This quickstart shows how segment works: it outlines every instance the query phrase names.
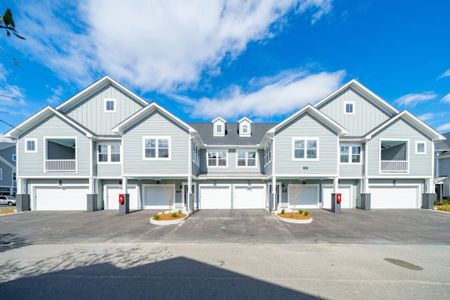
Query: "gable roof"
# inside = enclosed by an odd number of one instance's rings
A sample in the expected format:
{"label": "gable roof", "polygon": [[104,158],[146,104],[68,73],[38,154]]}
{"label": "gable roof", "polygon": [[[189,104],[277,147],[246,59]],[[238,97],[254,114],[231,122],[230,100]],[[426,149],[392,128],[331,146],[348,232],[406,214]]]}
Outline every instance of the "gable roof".
{"label": "gable roof", "polygon": [[116,133],[122,134],[124,130],[144,119],[146,116],[155,111],[158,111],[173,121],[186,129],[190,132],[196,132],[196,130],[180,119],[165,109],[154,102],[143,108],[123,121],[114,127],[112,131]]}
{"label": "gable roof", "polygon": [[405,110],[389,119],[375,128],[364,136],[365,139],[368,140],[370,139],[379,132],[397,120],[403,118],[406,120],[417,129],[423,133],[428,136],[434,141],[445,140],[446,138],[428,125],[407,111]]}
{"label": "gable roof", "polygon": [[90,95],[103,88],[109,85],[112,85],[121,91],[126,94],[139,103],[144,106],[148,105],[148,102],[144,100],[128,89],[124,86],[108,76],[105,76],[93,83],[76,94],[55,108],[62,111],[71,108],[80,102],[84,100]]}
{"label": "gable roof", "polygon": [[244,121],[246,121],[250,123],[250,124],[253,123],[249,118],[245,117],[242,118],[237,122],[240,123]]}
{"label": "gable roof", "polygon": [[307,113],[309,113],[321,121],[329,126],[333,129],[335,129],[337,133],[341,136],[347,133],[347,130],[338,123],[319,110],[313,106],[309,104],[307,105],[295,113],[293,114],[277,125],[269,130],[268,133],[274,133],[282,128],[287,125],[287,124],[301,115]]}
{"label": "gable roof", "polygon": [[196,129],[204,144],[207,145],[234,145],[238,146],[240,145],[244,146],[257,145],[261,142],[267,131],[277,123],[252,123],[252,132],[250,136],[243,137],[239,135],[239,124],[234,122],[227,124],[226,134],[223,136],[213,136],[213,126],[208,122],[190,122],[189,125]]}
{"label": "gable roof", "polygon": [[211,123],[215,123],[217,121],[222,121],[223,123],[227,123],[226,120],[221,117],[216,117],[215,119],[211,121]]}
{"label": "gable roof", "polygon": [[315,107],[319,109],[324,106],[332,100],[338,95],[344,91],[351,88],[364,96],[369,100],[370,100],[385,111],[393,115],[397,114],[400,112],[396,109],[386,101],[371,91],[355,79],[352,80],[345,84],[341,87],[322,100],[315,104]]}
{"label": "gable roof", "polygon": [[6,149],[12,147],[16,145],[16,143],[10,142],[0,142],[0,150]]}
{"label": "gable roof", "polygon": [[2,157],[0,157],[0,161],[4,163],[4,164],[8,166],[12,169],[15,170],[16,168],[16,166],[15,166],[9,162],[9,161]]}
{"label": "gable roof", "polygon": [[37,124],[52,115],[56,115],[57,116],[64,121],[69,124],[76,128],[85,134],[88,138],[95,137],[95,134],[74,120],[58,111],[50,106],[47,106],[41,110],[24,121],[6,133],[5,132],[5,136],[9,138],[17,138],[20,134],[25,132],[30,129]]}

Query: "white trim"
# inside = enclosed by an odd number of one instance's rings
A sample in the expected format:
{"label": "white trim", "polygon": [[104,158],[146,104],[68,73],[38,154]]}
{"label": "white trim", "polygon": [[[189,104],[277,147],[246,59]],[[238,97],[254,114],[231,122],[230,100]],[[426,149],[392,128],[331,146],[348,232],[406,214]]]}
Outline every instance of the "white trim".
{"label": "white trim", "polygon": [[[171,160],[172,158],[171,152],[172,148],[171,143],[171,136],[143,136],[142,139],[142,159],[145,160]],[[145,149],[146,151],[145,144],[145,140],[155,139],[155,157],[146,157],[145,154]],[[168,141],[168,157],[166,158],[162,157],[161,159],[159,156],[159,140],[163,140],[165,139],[169,140]]]}
{"label": "white trim", "polygon": [[250,123],[250,124],[253,123],[248,117],[244,117],[242,118],[237,122],[240,123],[244,121],[246,121]]}
{"label": "white trim", "polygon": [[[356,204],[355,202],[356,200],[354,196],[354,185],[350,184],[338,184],[338,189],[346,188],[350,188],[350,208],[356,208]],[[323,198],[324,192],[322,191],[326,188],[334,188],[333,184],[323,184],[322,187],[321,196],[322,200],[320,206],[322,209],[323,207]],[[340,177],[339,179],[344,179],[344,177]]]}
{"label": "white trim", "polygon": [[[361,165],[362,163],[363,153],[363,149],[362,144],[353,144],[341,143],[343,144],[339,144],[339,156],[338,163],[341,165]],[[347,162],[341,162],[341,148],[342,146],[346,146],[349,147],[349,151],[348,155],[349,161]],[[359,147],[360,149],[360,161],[358,162],[352,162],[352,158],[353,154],[352,151],[353,147]]]}
{"label": "white trim", "polygon": [[30,209],[32,210],[36,210],[36,194],[35,189],[39,187],[51,187],[49,188],[56,187],[66,187],[64,188],[73,187],[86,187],[87,191],[89,188],[89,185],[84,183],[70,183],[66,184],[62,183],[60,186],[58,183],[51,184],[53,183],[38,183],[34,184],[30,184]]}
{"label": "white trim", "polygon": [[[319,161],[320,159],[319,153],[320,147],[320,139],[319,137],[299,136],[297,137],[292,137],[292,146],[291,144],[292,160],[295,161]],[[296,158],[295,155],[295,141],[300,141],[298,140],[303,140],[304,142],[304,158]],[[307,148],[308,150],[307,143],[309,141],[316,141],[316,158],[307,158]]]}
{"label": "white trim", "polygon": [[[75,136],[44,136],[43,139],[43,169],[44,173],[47,173],[46,167],[47,153],[47,140],[50,139],[74,139],[75,141],[75,170],[65,171],[50,171],[50,173],[55,172],[64,172],[62,173],[68,172],[77,174],[78,172],[78,144],[77,137]],[[92,155],[92,151],[89,151],[91,155]]]}
{"label": "white trim", "polygon": [[181,174],[160,174],[162,173],[154,174],[151,173],[147,174],[138,174],[129,173],[125,174],[121,174],[122,177],[126,177],[133,178],[137,177],[144,178],[168,178],[172,177],[181,178],[185,178],[190,174],[185,173]]}
{"label": "white trim", "polygon": [[[415,143],[415,154],[419,155],[423,155],[427,154],[427,144],[426,140],[416,140]],[[418,144],[422,144],[420,143],[424,144],[424,152],[418,152]]]}
{"label": "white trim", "polygon": [[[110,209],[108,206],[109,201],[108,196],[108,188],[120,188],[122,193],[122,185],[120,184],[116,184],[110,183],[112,184],[104,184],[103,187],[103,193],[105,201],[105,210],[109,210]],[[138,205],[137,209],[142,209],[143,205],[140,195],[139,185],[137,184],[128,184],[127,187],[128,192],[129,190],[134,188],[136,191],[136,196],[138,197],[137,201]]]}
{"label": "white trim", "polygon": [[[385,187],[389,188],[402,187],[417,187],[418,192],[417,194],[416,207],[410,209],[417,209],[421,207],[422,201],[422,195],[423,191],[422,184],[418,183],[396,183],[395,186],[392,182],[392,184],[386,183],[369,183],[369,188],[370,192],[373,187],[377,188],[378,187]],[[389,209],[397,209],[395,208],[386,208]],[[407,208],[401,208],[404,209],[409,209]]]}
{"label": "white trim", "polygon": [[299,179],[308,178],[315,178],[320,179],[324,178],[328,179],[333,178],[338,176],[338,174],[300,174],[296,173],[288,174],[278,174],[277,172],[276,177],[282,177]]}
{"label": "white trim", "polygon": [[[164,183],[160,184],[142,184],[142,208],[145,209],[172,209],[176,207],[176,184],[174,183],[169,183],[165,184]],[[146,189],[144,188],[148,187],[152,187],[153,186],[168,186],[173,187],[173,206],[170,205],[170,201],[167,206],[149,205],[145,205],[145,198],[146,194],[145,193]]]}
{"label": "white trim", "polygon": [[[252,169],[260,167],[259,166],[258,162],[259,160],[259,155],[257,150],[236,149],[236,153],[235,166],[237,168],[248,168]],[[248,166],[248,153],[250,152],[255,152],[255,165],[253,166]],[[238,163],[238,152],[241,151],[245,153],[245,159],[244,157],[245,163],[245,165],[243,166],[239,166]]]}
{"label": "white trim", "polygon": [[217,121],[222,121],[223,123],[227,123],[226,120],[219,116],[217,117],[213,120],[212,119],[211,123],[215,123]]}
{"label": "white trim", "polygon": [[[104,112],[107,113],[115,113],[116,111],[116,106],[117,102],[115,98],[104,98]],[[107,108],[107,104],[108,102],[112,102],[113,104],[113,108],[115,109],[111,110],[108,110]]]}
{"label": "white trim", "polygon": [[199,184],[198,187],[198,201],[199,209],[202,209],[201,188],[204,187],[228,187],[228,188],[230,192],[230,206],[232,210],[233,208],[233,191],[232,184],[212,184],[208,183],[206,184]]}
{"label": "white trim", "polygon": [[[233,184],[232,191],[232,196],[231,203],[232,209],[236,209],[235,206],[236,208],[235,201],[235,195],[236,187],[248,187],[250,186],[251,188],[256,187],[262,187],[263,189],[264,196],[268,195],[267,194],[267,188],[265,183],[250,183],[250,185],[248,184],[239,183],[237,184]],[[264,207],[261,207],[263,208],[267,208],[267,202],[265,198],[264,201]],[[243,208],[246,209],[260,209],[262,208],[260,207],[257,207],[253,208]],[[237,208],[237,209],[241,209],[242,208]]]}
{"label": "white trim", "polygon": [[[110,164],[117,165],[122,163],[122,146],[119,142],[113,141],[115,142],[108,142],[104,141],[106,142],[101,142],[97,143],[96,148],[94,153],[95,153],[97,157],[96,162],[97,160],[97,164],[104,165]],[[120,155],[120,160],[117,162],[113,162],[112,159],[112,153],[111,149],[112,144],[119,145],[119,153],[114,153]],[[106,145],[107,147],[107,151],[106,153],[107,157],[107,161],[100,161],[99,158],[100,153],[99,150],[99,146],[101,145]]]}
{"label": "white trim", "polygon": [[11,159],[12,161],[16,162],[17,158],[17,157],[16,153],[13,153]]}
{"label": "white trim", "polygon": [[[213,122],[213,136],[225,136],[226,128],[226,122],[221,118],[216,118]],[[221,129],[220,133],[217,129],[219,125]]]}
{"label": "white trim", "polygon": [[[288,183],[288,187],[287,185],[288,190],[287,195],[288,199],[288,208],[320,208],[320,184],[311,184],[293,183]],[[290,186],[305,186],[305,187],[309,186],[316,187],[317,196],[316,201],[317,204],[315,205],[291,205],[290,202]]]}
{"label": "white trim", "polygon": [[[211,151],[208,149],[206,149],[206,162],[207,168],[227,168],[229,163],[229,150],[227,149],[218,149]],[[217,154],[220,152],[225,152],[226,156],[226,165],[224,166],[219,166],[219,158]],[[210,166],[209,163],[209,158],[208,154],[211,152],[212,153],[216,153],[216,164],[218,164],[214,166]]]}
{"label": "white trim", "polygon": [[[38,151],[38,139],[36,138],[25,138],[24,141],[24,153],[37,153]],[[28,146],[27,143],[29,141],[34,141],[35,147],[35,149],[33,150],[28,150]]]}
{"label": "white trim", "polygon": [[[342,112],[346,115],[355,115],[355,101],[344,101],[344,112]],[[347,108],[346,110],[347,104],[351,104],[352,106],[352,112],[347,112]]]}
{"label": "white trim", "polygon": [[[188,182],[182,182],[182,192],[181,190],[182,206],[182,207],[186,209],[188,208],[184,205],[185,203],[185,199],[184,190],[185,186],[188,186]],[[195,205],[195,196],[197,192],[197,186],[196,184],[192,182],[191,185],[191,189],[192,189],[192,186],[194,186],[194,190],[193,191],[191,190],[191,193],[194,195],[194,207]],[[189,191],[188,189],[188,193],[189,195]],[[189,203],[187,202],[186,202],[187,204]],[[191,210],[193,209],[192,207]]]}
{"label": "white trim", "polygon": [[[380,138],[379,141],[379,168],[378,170],[379,174],[388,175],[405,174],[409,174],[410,168],[410,140],[408,139],[385,138]],[[407,160],[406,160],[408,167],[407,172],[405,173],[385,173],[381,171],[381,163],[382,159],[381,155],[382,151],[381,147],[382,141],[398,141],[402,142],[406,141],[407,143],[407,148],[406,146],[407,151],[406,156],[407,156]]]}
{"label": "white trim", "polygon": [[[239,124],[239,136],[242,137],[250,137],[252,133],[252,122],[247,118],[243,118],[238,122]],[[247,132],[243,132],[245,131],[243,130],[244,126],[247,126]]]}

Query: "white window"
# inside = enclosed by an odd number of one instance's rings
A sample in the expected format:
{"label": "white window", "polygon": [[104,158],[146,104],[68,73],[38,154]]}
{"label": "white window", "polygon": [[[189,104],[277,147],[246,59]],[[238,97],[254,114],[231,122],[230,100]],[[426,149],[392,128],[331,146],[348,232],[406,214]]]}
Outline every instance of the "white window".
{"label": "white window", "polygon": [[355,114],[354,107],[355,103],[352,101],[345,101],[344,104],[344,113],[347,114]]}
{"label": "white window", "polygon": [[227,163],[228,153],[229,152],[222,150],[218,151],[208,151],[208,167],[227,167]]}
{"label": "white window", "polygon": [[37,139],[33,138],[29,138],[25,139],[25,152],[30,153],[38,152],[37,151]]}
{"label": "white window", "polygon": [[318,152],[319,150],[319,139],[317,138],[312,138],[306,137],[308,138],[293,138],[293,160],[318,160],[319,158]]}
{"label": "white window", "polygon": [[242,130],[244,134],[248,134],[248,125],[243,125],[242,128]]}
{"label": "white window", "polygon": [[143,146],[143,159],[170,159],[170,150],[171,144],[170,137],[144,137]]}
{"label": "white window", "polygon": [[16,172],[12,172],[12,179],[14,185],[16,182]]}
{"label": "white window", "polygon": [[216,127],[216,132],[219,134],[223,133],[222,132],[222,124],[217,124]]}
{"label": "white window", "polygon": [[257,157],[256,151],[250,151],[238,150],[237,153],[237,167],[256,167],[256,155]]}
{"label": "white window", "polygon": [[12,154],[12,161],[16,161],[16,154]]}
{"label": "white window", "polygon": [[265,149],[264,154],[265,165],[266,164],[267,164],[271,162],[272,160],[272,144],[271,141]]}
{"label": "white window", "polygon": [[416,141],[416,154],[426,154],[426,142],[424,141]]}
{"label": "white window", "polygon": [[200,149],[194,144],[192,144],[192,159],[194,163],[198,166],[199,166],[200,160]]}
{"label": "white window", "polygon": [[120,144],[118,143],[100,143],[97,148],[98,150],[98,162],[101,163],[120,163]]}
{"label": "white window", "polygon": [[226,121],[220,117],[218,117],[212,121],[213,127],[213,135],[216,136],[225,136],[226,126],[225,128]]}
{"label": "white window", "polygon": [[108,98],[107,97],[104,101],[104,106],[105,104],[104,111],[107,112],[116,112],[116,99]]}
{"label": "white window", "polygon": [[357,145],[341,145],[340,148],[340,163],[360,163],[361,161],[361,146]]}

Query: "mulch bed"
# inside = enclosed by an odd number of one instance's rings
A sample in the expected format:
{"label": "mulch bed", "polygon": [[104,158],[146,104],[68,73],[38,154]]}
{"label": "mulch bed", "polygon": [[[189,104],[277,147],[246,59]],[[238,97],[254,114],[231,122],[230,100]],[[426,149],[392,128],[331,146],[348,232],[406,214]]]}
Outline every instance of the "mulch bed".
{"label": "mulch bed", "polygon": [[297,219],[298,220],[306,220],[311,219],[311,215],[305,216],[303,214],[297,213],[286,213],[282,214],[280,213],[276,215],[283,218]]}
{"label": "mulch bed", "polygon": [[15,207],[12,207],[8,208],[0,210],[0,215],[5,215],[15,213],[16,208]]}
{"label": "mulch bed", "polygon": [[172,213],[168,214],[162,214],[158,215],[159,217],[158,221],[168,221],[182,218],[186,216],[186,214],[176,212],[176,217],[174,217],[173,218]]}

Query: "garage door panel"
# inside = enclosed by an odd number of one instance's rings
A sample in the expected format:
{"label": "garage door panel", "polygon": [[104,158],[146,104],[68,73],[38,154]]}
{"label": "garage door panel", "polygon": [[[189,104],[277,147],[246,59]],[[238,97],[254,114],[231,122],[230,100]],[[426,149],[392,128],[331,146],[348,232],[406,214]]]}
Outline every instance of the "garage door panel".
{"label": "garage door panel", "polygon": [[200,209],[231,209],[231,186],[200,186]]}
{"label": "garage door panel", "polygon": [[[122,192],[122,188],[119,186],[106,186],[106,209],[118,210],[119,208],[119,202],[118,200],[119,196]],[[141,206],[139,202],[138,192],[137,187],[129,187],[128,190],[129,195],[130,199],[130,208],[131,210],[135,210],[140,209]]]}
{"label": "garage door panel", "polygon": [[288,184],[288,199],[290,207],[301,208],[317,208],[319,204],[319,185],[297,184]]}
{"label": "garage door panel", "polygon": [[233,208],[240,209],[260,209],[265,208],[265,190],[264,186],[250,186],[252,187],[247,186],[235,186],[234,193]]}
{"label": "garage door panel", "polygon": [[150,209],[168,209],[175,205],[175,186],[171,184],[166,185],[144,185],[143,190],[144,188],[144,200],[143,198],[144,207]]}
{"label": "garage door panel", "polygon": [[35,210],[87,210],[87,199],[88,187],[35,187]]}
{"label": "garage door panel", "polygon": [[[342,197],[341,206],[341,208],[352,208],[353,199],[352,196],[351,187],[347,186],[339,186],[337,193],[341,193]],[[323,192],[322,197],[323,205],[322,207],[326,209],[331,209],[331,196],[333,192],[334,188],[331,186],[327,186],[323,187]]]}
{"label": "garage door panel", "polygon": [[398,186],[394,187],[382,186],[370,186],[371,200],[371,208],[376,209],[394,209],[415,208],[419,208],[419,195],[420,195],[418,186]]}

